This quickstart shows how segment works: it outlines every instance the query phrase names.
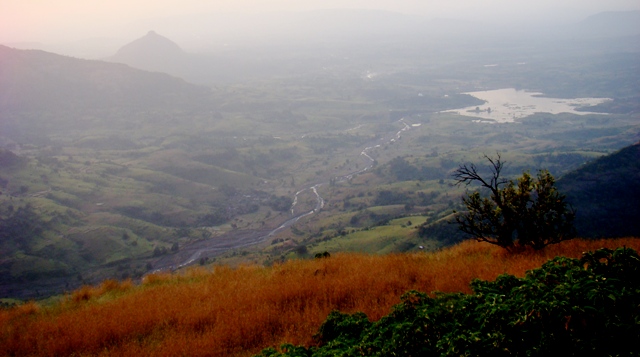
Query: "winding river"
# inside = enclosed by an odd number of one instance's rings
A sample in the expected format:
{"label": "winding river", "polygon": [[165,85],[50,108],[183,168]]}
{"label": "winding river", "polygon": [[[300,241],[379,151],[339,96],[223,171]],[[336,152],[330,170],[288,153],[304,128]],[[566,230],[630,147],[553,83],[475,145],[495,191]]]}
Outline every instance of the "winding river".
{"label": "winding river", "polygon": [[[327,182],[320,182],[311,184],[295,193],[290,211],[290,217],[273,230],[234,230],[212,239],[204,240],[185,245],[179,252],[162,257],[154,263],[155,271],[173,270],[194,264],[203,258],[213,257],[224,253],[229,250],[241,248],[261,243],[294,224],[302,218],[319,212],[326,203],[318,191],[321,186],[330,184]],[[365,147],[360,154],[366,162],[366,167],[334,178],[335,182],[342,182],[350,180],[355,176],[370,170],[376,161],[369,153],[370,151],[383,146],[378,142],[377,144]],[[316,199],[315,207],[309,211],[295,214],[295,208],[298,202],[299,195],[307,191],[312,191]],[[390,143],[400,139],[403,133],[415,127],[410,125],[403,118],[397,121],[403,127],[396,132],[390,133],[387,138],[382,138],[383,143]]]}

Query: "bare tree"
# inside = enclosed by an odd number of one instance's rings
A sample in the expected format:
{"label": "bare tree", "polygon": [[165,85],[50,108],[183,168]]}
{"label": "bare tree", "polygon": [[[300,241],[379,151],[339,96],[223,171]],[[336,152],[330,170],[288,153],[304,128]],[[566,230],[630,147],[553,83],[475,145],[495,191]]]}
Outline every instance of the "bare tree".
{"label": "bare tree", "polygon": [[565,197],[558,192],[554,185],[555,181],[552,175],[546,170],[539,171],[536,179],[526,172],[515,181],[502,178],[501,174],[505,164],[498,153],[495,159],[484,155],[490,164],[490,175],[486,178],[478,172],[478,168],[473,164],[460,166],[453,175],[458,185],[476,183],[490,192],[489,197],[483,196],[477,191],[462,197],[467,211],[456,214],[456,221],[462,231],[473,236],[479,241],[483,241],[509,249],[515,246],[530,246],[536,249],[541,249],[547,245],[573,238],[575,234],[573,223],[575,213],[564,201]]}

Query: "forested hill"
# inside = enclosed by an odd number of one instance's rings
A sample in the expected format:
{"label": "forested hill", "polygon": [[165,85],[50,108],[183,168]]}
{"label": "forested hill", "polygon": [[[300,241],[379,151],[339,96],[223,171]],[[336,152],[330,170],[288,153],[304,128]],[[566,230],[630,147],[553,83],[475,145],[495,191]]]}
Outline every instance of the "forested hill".
{"label": "forested hill", "polygon": [[580,237],[607,237],[640,236],[640,207],[638,203],[640,199],[640,143],[636,143],[613,154],[602,157],[562,177],[557,183],[560,191],[567,195],[567,200],[576,208],[576,227]]}
{"label": "forested hill", "polygon": [[0,45],[0,110],[6,111],[35,110],[79,109],[88,108],[95,109],[117,107],[139,108],[175,106],[184,103],[192,103],[208,93],[209,89],[187,83],[183,80],[161,73],[155,73],[134,69],[124,65],[91,60],[82,60],[37,50],[19,50]]}

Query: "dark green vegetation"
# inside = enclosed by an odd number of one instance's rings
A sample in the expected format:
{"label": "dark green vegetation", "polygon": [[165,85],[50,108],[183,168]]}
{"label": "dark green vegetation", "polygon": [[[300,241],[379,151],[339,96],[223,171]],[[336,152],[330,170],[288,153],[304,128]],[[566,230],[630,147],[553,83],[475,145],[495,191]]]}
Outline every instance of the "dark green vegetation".
{"label": "dark green vegetation", "polygon": [[[501,152],[510,165],[503,170],[505,178],[545,168],[557,178],[594,159],[637,142],[640,129],[634,100],[640,91],[636,49],[627,39],[562,43],[523,49],[520,44],[478,42],[456,47],[408,38],[381,43],[345,44],[305,50],[278,64],[279,68],[309,57],[314,60],[274,75],[263,67],[253,69],[260,74],[197,86],[164,74],[139,71],[123,65],[67,58],[39,51],[20,51],[0,46],[0,216],[3,222],[17,222],[27,213],[29,225],[11,224],[10,238],[1,242],[0,280],[2,296],[43,296],[109,277],[136,278],[159,267],[168,268],[167,257],[186,254],[177,266],[196,254],[190,247],[218,243],[228,251],[203,251],[194,262],[254,262],[262,264],[334,251],[397,252],[437,248],[465,237],[447,233],[452,210],[458,207],[463,190],[452,185],[451,174],[463,162],[478,162],[482,153]],[[438,111],[480,104],[480,100],[461,93],[486,88],[521,88],[561,97],[610,97],[611,115],[534,114],[515,123],[475,123],[471,118]],[[294,215],[310,212],[319,204],[312,186],[324,200],[322,208],[269,238],[265,235],[291,217],[291,205],[298,191]],[[234,245],[242,236],[254,232],[264,239],[254,248]]]}
{"label": "dark green vegetation", "polygon": [[640,333],[640,327],[637,322],[640,317],[640,257],[633,249],[618,248],[614,251],[606,249],[585,253],[581,259],[558,257],[547,262],[540,268],[528,271],[524,279],[502,274],[493,282],[476,280],[471,283],[473,294],[436,294],[432,297],[416,291],[407,292],[390,314],[373,323],[363,313],[345,314],[335,311],[328,316],[316,335],[317,347],[283,345],[281,354],[272,348],[264,350],[260,356],[462,356],[549,356],[553,355],[580,356],[586,355],[615,356],[632,355],[637,351],[633,342]]}
{"label": "dark green vegetation", "polygon": [[575,213],[565,202],[565,196],[556,190],[554,177],[546,170],[540,170],[535,179],[527,171],[515,180],[508,180],[500,176],[504,164],[499,155],[495,158],[485,157],[490,164],[490,174],[484,177],[475,164],[464,164],[453,174],[459,185],[479,184],[481,188],[489,191],[489,197],[484,196],[478,191],[468,194],[462,200],[467,211],[458,213],[455,218],[460,230],[481,241],[497,245],[507,249],[530,246],[537,250],[541,249],[550,244],[558,243],[575,237],[575,229],[573,225]]}
{"label": "dark green vegetation", "polygon": [[567,194],[567,199],[576,209],[576,224],[580,236],[585,237],[637,236],[640,231],[640,221],[636,218],[640,216],[640,161],[640,144],[635,144],[610,155],[595,160],[564,176],[558,182],[558,188]]}
{"label": "dark green vegetation", "polygon": [[[575,211],[575,225],[577,236],[588,238],[637,236],[640,231],[640,227],[636,217],[640,216],[640,209],[636,203],[640,197],[640,144],[635,144],[624,148],[612,154],[600,157],[561,177],[556,186],[561,193],[566,195],[566,201]],[[434,223],[428,221],[419,227],[419,235],[427,237],[437,237],[448,244],[460,241],[471,236],[459,230],[457,226],[449,223],[454,222],[454,216],[449,219],[438,221]]]}

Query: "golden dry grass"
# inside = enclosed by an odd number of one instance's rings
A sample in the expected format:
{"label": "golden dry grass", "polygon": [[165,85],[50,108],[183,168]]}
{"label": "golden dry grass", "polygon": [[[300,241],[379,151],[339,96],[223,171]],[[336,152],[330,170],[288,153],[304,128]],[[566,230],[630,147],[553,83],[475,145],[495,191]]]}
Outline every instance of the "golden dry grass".
{"label": "golden dry grass", "polygon": [[624,246],[640,251],[640,238],[605,240],[573,240],[549,247],[539,252],[528,250],[516,253],[509,253],[495,246],[470,241],[436,253],[404,254],[377,256],[358,254],[337,254],[328,259],[293,261],[272,267],[247,266],[238,268],[218,267],[213,271],[193,269],[179,275],[161,274],[148,276],[140,286],[134,286],[129,282],[108,281],[97,287],[85,287],[73,292],[63,303],[47,308],[30,303],[0,313],[0,355],[37,356],[91,355],[110,356],[184,355],[193,356],[248,356],[259,352],[262,348],[286,342],[311,345],[313,335],[331,310],[336,309],[346,312],[362,311],[375,320],[390,312],[391,306],[399,302],[400,295],[408,290],[455,292],[470,292],[469,283],[474,278],[491,280],[504,272],[520,276],[555,256],[579,257],[583,251]]}

